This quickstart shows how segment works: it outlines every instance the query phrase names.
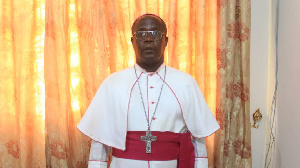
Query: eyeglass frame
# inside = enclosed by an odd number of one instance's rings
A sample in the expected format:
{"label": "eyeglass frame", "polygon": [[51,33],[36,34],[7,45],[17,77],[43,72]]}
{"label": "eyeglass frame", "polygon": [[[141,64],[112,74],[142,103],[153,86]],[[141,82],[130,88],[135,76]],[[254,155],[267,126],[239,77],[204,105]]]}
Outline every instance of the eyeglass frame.
{"label": "eyeglass frame", "polygon": [[[150,32],[151,32],[151,33],[150,37],[155,40],[161,40],[162,38],[162,37],[166,34],[161,31],[154,30],[152,31],[135,31],[137,32],[133,33],[133,36],[135,36],[135,39],[138,40],[144,40],[148,37]],[[144,37],[146,38],[138,39],[137,38],[136,33],[138,32],[147,32],[147,36]],[[162,33],[161,37],[157,39],[153,36],[153,32],[161,32]]]}

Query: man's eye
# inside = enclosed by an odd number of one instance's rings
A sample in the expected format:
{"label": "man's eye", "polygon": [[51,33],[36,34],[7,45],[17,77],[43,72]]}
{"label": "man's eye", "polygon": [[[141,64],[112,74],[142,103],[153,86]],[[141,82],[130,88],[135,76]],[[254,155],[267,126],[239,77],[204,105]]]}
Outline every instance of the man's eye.
{"label": "man's eye", "polygon": [[157,31],[153,31],[152,34],[155,38],[158,34],[158,32]]}

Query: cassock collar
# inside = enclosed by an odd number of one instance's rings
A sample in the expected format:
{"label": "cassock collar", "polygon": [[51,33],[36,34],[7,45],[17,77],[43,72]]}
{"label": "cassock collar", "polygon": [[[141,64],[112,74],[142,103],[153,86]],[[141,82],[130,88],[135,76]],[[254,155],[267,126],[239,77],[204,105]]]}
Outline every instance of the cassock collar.
{"label": "cassock collar", "polygon": [[154,72],[149,72],[147,71],[143,68],[137,64],[135,64],[135,68],[136,68],[138,74],[143,73],[147,74],[152,75],[156,73],[160,75],[164,74],[164,72],[166,67],[164,63],[162,63],[158,69]]}

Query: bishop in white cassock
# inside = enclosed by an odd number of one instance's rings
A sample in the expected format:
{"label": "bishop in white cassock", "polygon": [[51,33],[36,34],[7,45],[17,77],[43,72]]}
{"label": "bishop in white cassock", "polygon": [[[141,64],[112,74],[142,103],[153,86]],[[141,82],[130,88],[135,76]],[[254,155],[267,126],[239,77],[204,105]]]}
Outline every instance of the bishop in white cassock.
{"label": "bishop in white cassock", "polygon": [[164,50],[168,41],[166,25],[160,17],[151,14],[147,14],[139,17],[132,26],[133,36],[131,40],[136,54],[136,66],[114,73],[107,78],[103,82],[82,119],[78,125],[78,129],[83,133],[92,139],[90,154],[89,167],[94,168],[106,168],[108,156],[113,149],[113,156],[110,168],[207,168],[208,164],[205,138],[215,132],[219,127],[206,102],[196,82],[190,75],[165,65],[164,63]]}

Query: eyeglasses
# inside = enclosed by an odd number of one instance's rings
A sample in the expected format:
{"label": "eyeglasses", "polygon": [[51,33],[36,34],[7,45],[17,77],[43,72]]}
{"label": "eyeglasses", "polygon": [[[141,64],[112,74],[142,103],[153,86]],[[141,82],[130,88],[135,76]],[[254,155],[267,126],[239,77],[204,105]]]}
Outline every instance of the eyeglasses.
{"label": "eyeglasses", "polygon": [[150,37],[154,39],[155,40],[160,40],[164,34],[165,33],[163,33],[160,31],[137,31],[132,35],[135,35],[135,38],[138,40],[145,40],[150,34]]}

